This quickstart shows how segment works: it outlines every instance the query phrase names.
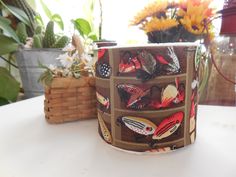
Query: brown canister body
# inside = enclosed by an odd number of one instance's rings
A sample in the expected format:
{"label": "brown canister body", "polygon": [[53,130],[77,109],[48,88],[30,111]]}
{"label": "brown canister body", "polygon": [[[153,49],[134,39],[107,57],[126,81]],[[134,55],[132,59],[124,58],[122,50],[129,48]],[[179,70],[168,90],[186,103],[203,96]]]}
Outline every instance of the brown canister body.
{"label": "brown canister body", "polygon": [[139,46],[117,47],[99,48],[97,54],[98,60],[96,64],[96,89],[99,129],[99,133],[106,142],[116,147],[127,150],[142,152],[161,152],[170,151],[185,146],[194,142],[196,135],[196,121],[198,89],[198,72],[199,68],[198,64],[199,60],[197,53],[198,45],[194,43],[169,43],[167,44],[159,44]]}

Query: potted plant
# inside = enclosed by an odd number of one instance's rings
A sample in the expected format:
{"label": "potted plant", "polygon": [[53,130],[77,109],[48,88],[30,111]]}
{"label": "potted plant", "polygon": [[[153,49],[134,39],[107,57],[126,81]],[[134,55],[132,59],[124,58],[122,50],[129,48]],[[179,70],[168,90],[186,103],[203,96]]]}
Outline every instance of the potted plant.
{"label": "potted plant", "polygon": [[[18,22],[13,28],[11,22],[7,18],[2,16],[0,20],[3,33],[0,37],[1,38],[1,42],[4,47],[0,49],[0,54],[14,53],[16,57],[17,64],[20,71],[21,78],[24,90],[24,96],[27,98],[43,94],[43,87],[37,82],[38,78],[43,71],[43,69],[38,67],[38,63],[42,63],[46,64],[51,63],[55,63],[54,58],[60,53],[62,48],[69,42],[69,38],[67,36],[55,34],[54,31],[54,21],[57,21],[63,28],[63,23],[61,17],[57,14],[51,15],[50,20],[47,25],[45,30],[43,24],[43,23],[39,15],[35,13],[29,13],[27,9],[22,10],[14,6],[9,5],[1,1],[2,6],[9,11],[18,18]],[[15,4],[20,3],[14,0]],[[49,9],[46,11],[51,13]],[[43,4],[45,9],[47,7]],[[37,23],[38,20],[41,23]],[[23,1],[22,2],[27,3]],[[59,64],[59,62],[56,63]]]}

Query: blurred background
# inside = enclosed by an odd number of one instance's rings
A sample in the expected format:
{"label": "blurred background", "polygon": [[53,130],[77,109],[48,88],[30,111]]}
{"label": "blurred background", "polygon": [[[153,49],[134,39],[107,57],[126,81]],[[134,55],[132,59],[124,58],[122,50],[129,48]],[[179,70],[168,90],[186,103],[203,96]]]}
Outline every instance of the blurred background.
{"label": "blurred background", "polygon": [[[70,36],[76,31],[71,20],[81,18],[83,18],[89,21],[93,31],[98,34],[99,26],[101,19],[101,9],[102,11],[102,33],[101,35],[102,39],[113,40],[120,44],[139,44],[147,42],[147,38],[145,33],[137,28],[129,26],[130,21],[138,11],[140,11],[150,0],[96,0],[46,0],[25,0],[29,3],[33,10],[40,14],[42,20],[46,25],[50,18],[48,13],[55,14],[59,14],[63,21],[64,25],[63,33]],[[210,63],[210,76],[202,97],[201,102],[202,104],[221,105],[236,106],[236,86],[224,80]],[[225,37],[226,36],[221,36],[215,38],[219,55],[215,58],[218,66],[226,76],[235,81],[236,79],[236,62],[235,45],[236,43],[235,36]],[[20,76],[17,68],[11,67],[10,71],[14,78],[20,82],[21,82]],[[214,0],[213,5],[217,11],[223,8],[224,0]],[[214,31],[219,34],[221,23],[221,19],[214,20]],[[0,65],[9,69],[9,64],[3,60],[0,60]],[[58,33],[62,33],[62,31],[58,25],[55,29]],[[3,2],[11,2],[10,0],[6,0]],[[23,99],[19,95],[18,100]],[[46,5],[48,9],[44,9]],[[50,9],[50,12],[46,11]],[[236,23],[235,21],[231,23]]]}

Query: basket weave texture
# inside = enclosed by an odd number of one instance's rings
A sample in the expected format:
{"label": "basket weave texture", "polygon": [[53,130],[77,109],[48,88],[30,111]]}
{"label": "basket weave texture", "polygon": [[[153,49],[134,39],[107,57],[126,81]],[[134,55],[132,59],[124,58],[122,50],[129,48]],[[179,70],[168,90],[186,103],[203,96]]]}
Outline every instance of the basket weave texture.
{"label": "basket weave texture", "polygon": [[95,77],[83,77],[78,79],[72,78],[54,78],[50,86],[45,88],[45,94],[44,109],[46,120],[50,123],[60,123],[79,120],[82,119],[89,119],[96,118],[97,114],[96,105]]}

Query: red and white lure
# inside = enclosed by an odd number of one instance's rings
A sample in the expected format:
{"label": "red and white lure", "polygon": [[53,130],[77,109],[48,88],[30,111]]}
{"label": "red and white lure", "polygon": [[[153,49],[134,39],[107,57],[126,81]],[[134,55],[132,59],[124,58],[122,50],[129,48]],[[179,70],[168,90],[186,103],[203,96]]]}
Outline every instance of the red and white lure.
{"label": "red and white lure", "polygon": [[133,57],[135,58],[131,58],[128,63],[124,63],[124,62],[122,59],[119,65],[119,72],[122,73],[131,73],[136,71],[136,70],[141,68],[141,64],[138,60],[137,57]]}
{"label": "red and white lure", "polygon": [[150,106],[155,108],[156,109],[164,108],[169,107],[172,103],[177,104],[184,101],[185,95],[185,90],[184,88],[179,86],[179,80],[177,77],[175,80],[175,86],[171,84],[167,85],[167,87],[162,91],[161,102],[156,101],[152,101],[150,104]]}
{"label": "red and white lure", "polygon": [[178,112],[165,119],[159,124],[152,137],[155,140],[160,140],[169,136],[173,134],[180,126],[182,122],[184,117],[184,113],[182,112]]}
{"label": "red and white lure", "polygon": [[137,117],[131,116],[125,116],[121,117],[122,122],[124,123],[126,127],[127,127],[131,130],[139,134],[148,136],[149,135],[153,135],[152,138],[152,139],[157,140],[159,140],[167,137],[173,134],[180,126],[183,120],[184,115],[183,112],[178,112],[165,119],[157,126],[152,122],[151,121],[144,118]]}

